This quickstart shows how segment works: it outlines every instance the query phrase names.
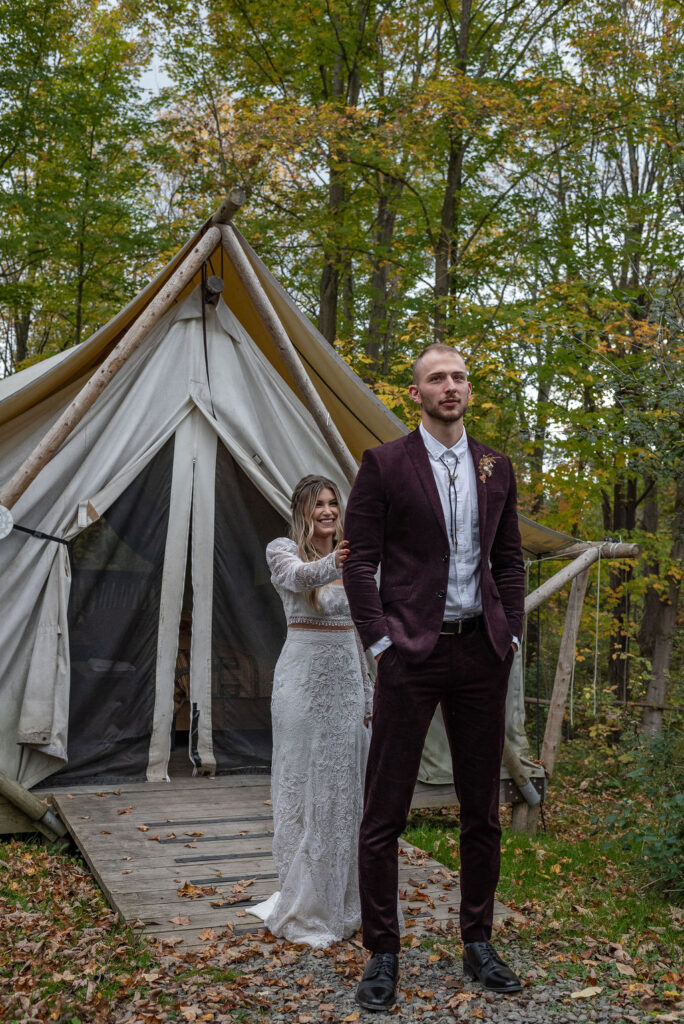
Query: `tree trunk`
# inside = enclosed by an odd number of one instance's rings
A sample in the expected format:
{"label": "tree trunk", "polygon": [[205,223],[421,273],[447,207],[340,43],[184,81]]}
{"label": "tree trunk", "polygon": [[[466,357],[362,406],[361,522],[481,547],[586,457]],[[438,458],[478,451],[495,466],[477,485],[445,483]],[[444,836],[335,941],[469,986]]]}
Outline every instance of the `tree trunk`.
{"label": "tree trunk", "polygon": [[371,372],[378,373],[383,371],[388,345],[391,326],[391,318],[389,303],[391,289],[388,258],[396,222],[397,206],[403,187],[401,183],[381,173],[377,176],[379,189],[372,261],[371,298],[368,339],[365,346],[367,355],[372,359]]}
{"label": "tree trunk", "polygon": [[462,183],[463,160],[465,149],[463,138],[451,139],[445,191],[440,218],[440,230],[435,257],[435,277],[434,290],[435,302],[434,325],[434,341],[444,343],[448,330],[448,299],[451,293],[458,233],[457,225]]}
{"label": "tree trunk", "polygon": [[[443,342],[448,334],[448,299],[453,291],[453,277],[458,245],[460,210],[464,155],[469,141],[459,132],[449,129],[449,155],[444,196],[441,213],[439,234],[435,255],[435,272],[434,293],[435,301],[434,324],[434,341]],[[457,43],[457,69],[464,75],[467,69],[470,38],[472,0],[461,0]]]}
{"label": "tree trunk", "polygon": [[[330,230],[323,246],[324,263],[321,278],[318,329],[330,344],[334,345],[338,331],[338,307],[341,279],[351,274],[351,260],[339,241],[346,204],[346,177],[348,160],[343,147],[332,143],[329,152],[328,164],[329,178],[329,192]],[[343,58],[339,54],[334,61],[330,91],[331,101],[342,108],[357,106],[360,87],[360,77],[356,68],[345,79]]]}
{"label": "tree trunk", "polygon": [[[608,681],[618,703],[625,704],[629,699],[629,584],[632,578],[632,569],[628,566],[618,566],[610,569],[609,588],[618,595],[613,611],[613,623],[609,644]],[[615,535],[626,535],[625,540],[630,536],[636,525],[637,492],[636,479],[625,473],[617,479],[614,485],[612,506],[605,491],[603,497],[604,525],[608,533]]]}
{"label": "tree trunk", "polygon": [[[668,591],[666,596],[659,601],[659,615],[656,631],[651,675],[646,694],[646,706],[642,719],[641,730],[644,735],[651,736],[658,734],[662,731],[662,719],[667,689],[667,677],[670,663],[673,635],[676,627],[680,587],[679,578],[671,572],[668,576]],[[684,556],[684,479],[680,476],[677,482],[673,523],[673,544],[671,556],[675,564],[679,564]]]}
{"label": "tree trunk", "polygon": [[[644,595],[643,609],[638,638],[641,657],[653,662],[660,615],[660,592],[653,586],[649,586]],[[659,494],[653,478],[646,478],[645,486],[649,491],[648,499],[644,501],[641,525],[645,532],[652,535],[657,533],[659,522],[658,500]],[[660,567],[658,560],[651,560],[644,563],[643,574],[647,577],[659,579]]]}
{"label": "tree trunk", "polygon": [[15,368],[27,358],[28,352],[28,343],[31,320],[31,314],[28,312],[17,313],[13,320],[14,336],[14,356],[13,360]]}

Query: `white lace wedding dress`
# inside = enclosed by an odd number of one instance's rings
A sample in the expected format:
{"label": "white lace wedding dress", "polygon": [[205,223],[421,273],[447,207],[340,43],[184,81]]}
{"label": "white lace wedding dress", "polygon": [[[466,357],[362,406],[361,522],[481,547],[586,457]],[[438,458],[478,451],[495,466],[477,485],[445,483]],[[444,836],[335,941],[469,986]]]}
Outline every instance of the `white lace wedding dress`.
{"label": "white lace wedding dress", "polygon": [[[274,822],[273,852],[281,890],[249,911],[264,920],[272,934],[321,949],[352,934],[360,927],[360,908],[357,873],[357,842],[363,802],[363,787],[370,733],[362,721],[372,711],[372,694],[363,652],[351,620],[347,601],[333,553],[314,562],[301,562],[295,542],[283,537],[268,544],[266,553],[272,581],[283,603],[287,621],[311,628],[290,628],[275,670],[272,699],[273,754],[271,779]],[[306,593],[318,586],[319,609],[313,608]]]}

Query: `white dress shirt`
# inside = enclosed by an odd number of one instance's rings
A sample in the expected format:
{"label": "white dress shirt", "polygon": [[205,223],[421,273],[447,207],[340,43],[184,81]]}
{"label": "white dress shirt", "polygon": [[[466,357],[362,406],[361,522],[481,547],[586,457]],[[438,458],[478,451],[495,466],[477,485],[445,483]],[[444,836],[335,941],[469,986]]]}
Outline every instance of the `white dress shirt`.
{"label": "white dress shirt", "polygon": [[[464,428],[460,440],[449,449],[429,433],[421,422],[419,430],[427,451],[441,503],[450,550],[448,581],[444,618],[449,621],[474,617],[482,613],[480,574],[480,547],[479,522],[475,468]],[[456,497],[454,538],[451,538],[450,473],[454,475]],[[371,655],[376,656],[391,645],[391,639],[386,635],[369,647]],[[519,646],[518,637],[512,637],[512,641]]]}
{"label": "white dress shirt", "polygon": [[[465,428],[457,444],[449,449],[430,434],[421,423],[419,430],[427,451],[441,503],[450,549],[448,584],[444,620],[454,620],[474,617],[482,613],[480,581],[480,541],[475,469],[469,448]],[[452,512],[449,495],[450,486],[449,472],[453,473],[456,466],[454,477],[456,496],[454,537],[450,537]]]}

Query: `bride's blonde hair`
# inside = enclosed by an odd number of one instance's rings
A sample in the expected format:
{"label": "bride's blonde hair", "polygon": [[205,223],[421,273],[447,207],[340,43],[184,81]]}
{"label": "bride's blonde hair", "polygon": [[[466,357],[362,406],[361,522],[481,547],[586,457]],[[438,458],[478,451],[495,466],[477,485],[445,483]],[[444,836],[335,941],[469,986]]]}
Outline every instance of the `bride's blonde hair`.
{"label": "bride's blonde hair", "polygon": [[[315,561],[321,557],[313,542],[314,530],[313,514],[319,496],[323,490],[328,489],[334,494],[339,510],[333,542],[333,550],[343,538],[343,508],[341,496],[337,485],[327,478],[317,475],[307,475],[298,482],[292,494],[291,503],[292,517],[290,535],[297,545],[299,557],[304,561]],[[308,599],[314,608],[319,608],[318,595],[319,587],[308,592]]]}

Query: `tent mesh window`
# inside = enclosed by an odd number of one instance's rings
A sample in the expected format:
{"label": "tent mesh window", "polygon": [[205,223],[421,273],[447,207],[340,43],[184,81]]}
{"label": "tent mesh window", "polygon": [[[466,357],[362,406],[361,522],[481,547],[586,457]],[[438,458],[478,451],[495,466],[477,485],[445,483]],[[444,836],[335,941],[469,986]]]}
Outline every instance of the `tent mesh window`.
{"label": "tent mesh window", "polygon": [[170,440],[97,522],[84,531],[69,544],[72,579],[68,611],[71,675],[67,765],[50,780],[55,784],[145,780],[155,700],[155,675],[161,586],[171,487],[174,440]]}
{"label": "tent mesh window", "polygon": [[223,445],[219,444],[217,453],[212,642],[212,738],[217,773],[269,771],[272,748],[270,705],[274,667],[286,636],[286,623],[281,603],[270,581],[270,575],[265,559],[265,547],[270,540],[288,533],[288,525],[252,484]]}

